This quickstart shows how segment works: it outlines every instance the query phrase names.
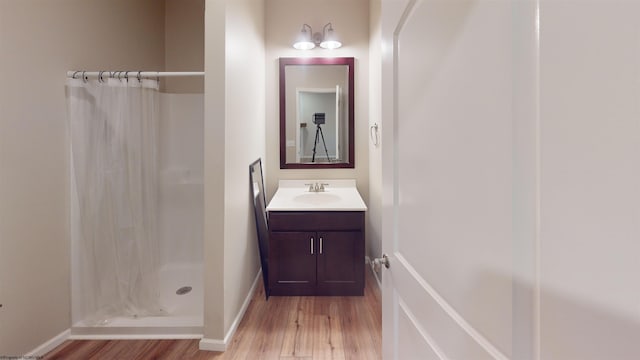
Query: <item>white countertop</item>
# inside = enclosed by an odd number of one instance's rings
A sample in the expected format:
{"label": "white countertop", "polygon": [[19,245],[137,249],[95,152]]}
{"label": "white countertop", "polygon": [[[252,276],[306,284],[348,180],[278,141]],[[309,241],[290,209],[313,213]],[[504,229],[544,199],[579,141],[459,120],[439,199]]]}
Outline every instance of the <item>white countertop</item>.
{"label": "white countertop", "polygon": [[[355,180],[280,180],[278,189],[267,207],[267,211],[365,211],[368,209],[357,190]],[[304,184],[326,183],[324,192],[309,192],[309,185]]]}

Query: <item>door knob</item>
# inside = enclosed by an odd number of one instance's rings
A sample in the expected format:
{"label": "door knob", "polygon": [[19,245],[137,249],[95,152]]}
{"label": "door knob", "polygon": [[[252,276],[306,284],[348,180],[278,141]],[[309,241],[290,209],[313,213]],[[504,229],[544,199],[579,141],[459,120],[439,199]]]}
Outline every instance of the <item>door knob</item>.
{"label": "door knob", "polygon": [[388,256],[385,254],[383,254],[381,258],[375,258],[373,262],[374,262],[374,268],[376,272],[380,271],[382,265],[384,265],[387,270],[390,266],[390,264]]}

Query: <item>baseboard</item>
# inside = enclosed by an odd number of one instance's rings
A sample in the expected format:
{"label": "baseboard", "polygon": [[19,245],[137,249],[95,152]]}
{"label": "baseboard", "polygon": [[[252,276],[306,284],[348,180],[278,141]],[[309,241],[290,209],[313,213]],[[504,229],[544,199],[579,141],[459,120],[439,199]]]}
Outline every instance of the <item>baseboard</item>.
{"label": "baseboard", "polygon": [[202,333],[191,333],[189,334],[73,334],[69,336],[68,340],[165,340],[188,339],[202,339]]}
{"label": "baseboard", "polygon": [[43,356],[60,345],[68,339],[70,335],[70,329],[67,329],[41,345],[23,356],[22,359],[29,359],[38,358]]}
{"label": "baseboard", "polygon": [[210,339],[208,339],[204,338],[200,340],[199,345],[199,349],[205,351],[223,352],[226,351],[227,344],[224,340]]}
{"label": "baseboard", "polygon": [[[246,297],[240,310],[223,340],[202,338],[199,344],[199,349],[207,351],[225,351],[227,346],[231,341],[243,317],[258,286],[261,279],[261,271],[259,271]],[[100,335],[71,335],[71,329],[67,329],[30,352],[24,355],[23,359],[26,359],[43,356],[60,345],[65,341],[69,339],[98,339],[103,337],[105,339],[113,339],[117,337],[113,335],[105,335],[101,337]],[[201,334],[160,334],[154,337],[156,339],[171,339],[182,338],[187,339],[200,338]],[[143,339],[149,339],[149,336],[129,334],[119,336],[118,339],[133,339],[138,338]]]}
{"label": "baseboard", "polygon": [[222,352],[226,351],[227,345],[231,343],[233,337],[252,299],[261,279],[262,272],[260,269],[246,297],[240,310],[236,316],[231,326],[223,340],[202,338],[199,344],[199,349],[205,351],[211,351]]}
{"label": "baseboard", "polygon": [[370,257],[366,256],[365,259],[365,263],[368,264],[371,271],[375,279],[379,289],[382,290],[382,287],[381,280],[379,277],[377,272],[375,271],[373,262],[371,261]]}

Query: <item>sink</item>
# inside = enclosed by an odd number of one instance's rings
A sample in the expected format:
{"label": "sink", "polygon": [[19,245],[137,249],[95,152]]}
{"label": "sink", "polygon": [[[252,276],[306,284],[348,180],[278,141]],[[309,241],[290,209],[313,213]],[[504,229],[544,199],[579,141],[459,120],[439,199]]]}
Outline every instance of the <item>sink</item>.
{"label": "sink", "polygon": [[[341,179],[339,180],[279,180],[279,185],[277,190],[267,207],[267,211],[271,212],[278,211],[366,211],[367,208],[357,190],[355,180],[351,179]],[[323,183],[326,189],[324,192],[308,192],[309,183]]]}
{"label": "sink", "polygon": [[304,193],[293,197],[293,201],[295,202],[313,205],[321,205],[339,202],[342,198],[339,196],[331,193],[321,192],[314,193],[308,192],[310,193]]}

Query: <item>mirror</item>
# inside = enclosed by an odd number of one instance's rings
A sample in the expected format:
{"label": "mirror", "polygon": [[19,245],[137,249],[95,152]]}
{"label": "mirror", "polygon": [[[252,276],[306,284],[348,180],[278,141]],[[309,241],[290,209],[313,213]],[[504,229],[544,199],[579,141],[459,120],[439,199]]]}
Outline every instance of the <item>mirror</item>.
{"label": "mirror", "polygon": [[250,185],[250,193],[254,209],[259,252],[260,256],[265,295],[268,300],[270,292],[268,285],[268,221],[266,209],[266,196],[264,190],[264,180],[262,171],[261,158],[249,165]]}
{"label": "mirror", "polygon": [[280,58],[280,169],[319,168],[354,168],[354,58]]}

